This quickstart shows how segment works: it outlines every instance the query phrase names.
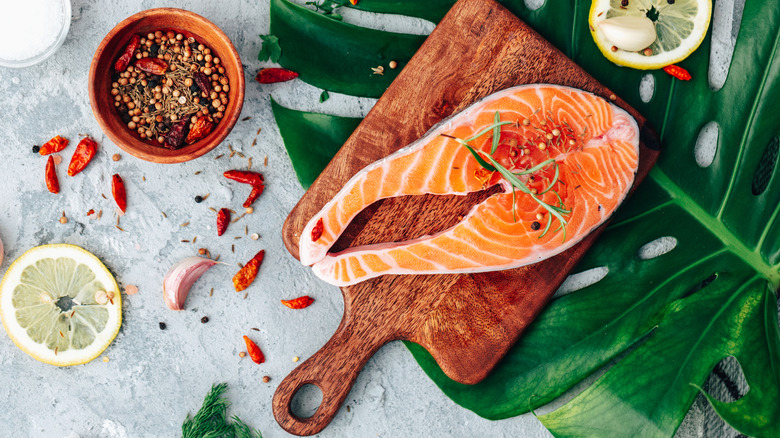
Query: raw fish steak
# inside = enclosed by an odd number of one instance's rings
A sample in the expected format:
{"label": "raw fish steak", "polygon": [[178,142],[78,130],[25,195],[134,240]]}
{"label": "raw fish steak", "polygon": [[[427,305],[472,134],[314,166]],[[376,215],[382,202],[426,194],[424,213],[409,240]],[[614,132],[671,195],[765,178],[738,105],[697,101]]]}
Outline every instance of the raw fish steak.
{"label": "raw fish steak", "polygon": [[[432,128],[422,138],[361,170],[309,221],[300,238],[300,256],[302,264],[311,265],[316,275],[327,282],[339,286],[351,285],[380,275],[470,273],[509,269],[535,263],[559,254],[577,243],[607,220],[626,197],[634,181],[639,159],[639,131],[636,121],[625,111],[601,97],[578,89],[554,85],[539,84],[513,87],[488,96]],[[456,226],[433,235],[402,242],[392,242],[352,248],[333,254],[327,252],[357,214],[376,200],[406,195],[462,195],[486,189],[499,184],[503,190],[475,206]]]}

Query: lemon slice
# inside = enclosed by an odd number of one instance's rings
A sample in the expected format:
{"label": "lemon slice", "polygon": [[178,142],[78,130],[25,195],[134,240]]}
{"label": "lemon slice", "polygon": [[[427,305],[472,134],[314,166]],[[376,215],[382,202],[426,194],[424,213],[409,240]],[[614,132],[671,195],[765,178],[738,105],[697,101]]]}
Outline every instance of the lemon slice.
{"label": "lemon slice", "polygon": [[97,257],[77,246],[61,244],[40,246],[27,251],[11,265],[0,284],[0,314],[5,330],[16,345],[35,359],[55,366],[66,366],[82,364],[90,361],[102,353],[116,336],[121,325],[121,297],[117,283],[110,272]]}
{"label": "lemon slice", "polygon": [[[711,19],[712,5],[711,0],[594,0],[591,6],[589,20],[591,33],[601,52],[611,61],[617,64],[637,69],[657,69],[682,61],[695,51],[704,39]],[[645,49],[634,52],[618,49],[619,42],[610,41],[598,25],[605,20],[623,16],[648,17],[654,24],[657,38],[648,48],[652,51],[645,54]]]}

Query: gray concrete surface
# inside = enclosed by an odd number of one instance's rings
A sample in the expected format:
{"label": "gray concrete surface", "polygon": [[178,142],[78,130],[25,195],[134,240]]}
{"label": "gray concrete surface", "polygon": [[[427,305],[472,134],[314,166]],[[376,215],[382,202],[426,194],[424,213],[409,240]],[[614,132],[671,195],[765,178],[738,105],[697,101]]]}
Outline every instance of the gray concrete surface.
{"label": "gray concrete surface", "polygon": [[[0,69],[1,150],[0,235],[5,244],[6,258],[0,266],[1,275],[15,258],[35,245],[63,242],[79,245],[99,256],[116,275],[120,285],[137,285],[140,293],[124,297],[123,329],[104,355],[111,359],[63,369],[39,363],[17,349],[4,333],[0,334],[0,437],[176,437],[186,413],[195,413],[212,383],[224,381],[230,384],[231,414],[237,414],[269,437],[289,436],[275,422],[271,413],[271,398],[276,386],[296,365],[292,357],[307,358],[325,343],[338,325],[343,308],[339,289],[325,285],[285,252],[280,237],[281,223],[302,194],[271,116],[269,95],[294,108],[363,116],[374,102],[334,94],[326,104],[318,104],[319,90],[302,83],[260,87],[251,79],[261,64],[255,59],[261,43],[257,36],[268,31],[268,1],[149,0],[117,2],[102,0],[74,0],[71,32],[60,51],[40,65],[22,70]],[[252,120],[239,122],[223,146],[200,159],[179,165],[159,165],[140,161],[121,151],[102,134],[90,110],[86,86],[90,59],[100,40],[117,22],[142,9],[176,5],[203,15],[221,27],[237,46],[246,68],[247,90],[242,117],[251,116]],[[427,378],[401,343],[393,343],[380,350],[361,374],[342,409],[321,437],[417,436],[550,436],[530,414],[492,423],[452,403]],[[45,159],[31,154],[30,147],[58,134],[77,140],[80,132],[96,137],[102,149],[85,173],[69,179],[60,165],[62,192],[57,197],[46,192],[43,179]],[[231,226],[227,236],[217,239],[211,207],[240,206],[247,191],[221,178],[222,171],[246,165],[240,157],[213,159],[227,150],[227,143],[253,159],[256,166],[268,155],[267,190],[255,206],[256,213]],[[161,300],[161,280],[172,262],[194,254],[198,247],[206,247],[228,265],[215,267],[194,286],[183,312],[169,311]],[[246,298],[232,291],[230,280],[238,262],[245,262],[261,247],[268,252],[258,280]],[[368,14],[348,13],[346,19],[379,28],[426,33],[433,27],[427,22],[394,18],[380,20]],[[114,228],[114,203],[101,197],[102,192],[110,197],[110,174],[120,173],[127,182],[129,210],[121,222],[125,233]],[[251,334],[265,351],[268,360],[261,367],[239,357],[243,334]],[[683,427],[684,436],[702,436],[710,417],[700,399]],[[279,300],[309,293],[318,301],[309,309],[293,312],[279,305]],[[244,234],[244,225],[263,236],[257,241],[231,239]],[[104,210],[102,221],[86,219],[88,209]],[[205,203],[195,204],[194,196],[211,193]],[[63,210],[71,220],[64,226],[57,221]],[[732,2],[722,2],[721,8],[730,18]],[[254,148],[251,144],[259,127],[263,129]],[[180,243],[198,235],[198,244]],[[160,320],[168,324],[165,332],[157,328]],[[260,381],[265,374],[273,379],[267,385]],[[123,156],[118,163],[110,159],[117,152]],[[72,145],[63,155],[67,161],[73,150]],[[200,323],[202,315],[211,318],[206,325]]]}

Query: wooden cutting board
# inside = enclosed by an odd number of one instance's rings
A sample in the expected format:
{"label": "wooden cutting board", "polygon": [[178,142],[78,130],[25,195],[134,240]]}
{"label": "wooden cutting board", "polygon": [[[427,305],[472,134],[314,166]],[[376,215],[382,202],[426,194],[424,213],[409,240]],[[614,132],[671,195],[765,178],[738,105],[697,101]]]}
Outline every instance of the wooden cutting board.
{"label": "wooden cutting board", "polygon": [[[279,386],[272,401],[275,418],[286,431],[299,435],[311,435],[323,429],[337,412],[366,361],[385,343],[400,339],[414,341],[428,350],[451,379],[472,385],[484,379],[538,313],[602,231],[603,226],[580,243],[550,260],[513,270],[476,274],[384,276],[342,289],[345,305],[343,318],[334,336],[315,354],[297,367]],[[420,137],[436,123],[485,96],[514,85],[536,83],[552,83],[583,89],[614,101],[637,118],[642,134],[639,171],[635,185],[645,177],[658,156],[658,137],[647,126],[644,118],[494,0],[460,0],[441,22],[287,218],[282,235],[289,252],[297,258],[300,233],[308,221],[363,167],[392,153]],[[384,242],[406,240],[449,228],[475,204],[496,191],[463,197],[428,195],[381,200],[360,214],[332,250]],[[316,384],[323,392],[322,404],[311,418],[299,418],[290,411],[292,396],[305,384]]]}

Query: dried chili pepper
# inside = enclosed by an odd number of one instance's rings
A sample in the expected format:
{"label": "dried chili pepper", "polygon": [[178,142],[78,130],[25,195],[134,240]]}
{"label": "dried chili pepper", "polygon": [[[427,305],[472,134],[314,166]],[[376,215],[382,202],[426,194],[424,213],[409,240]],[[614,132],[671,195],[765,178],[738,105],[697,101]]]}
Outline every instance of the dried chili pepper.
{"label": "dried chili pepper", "polygon": [[689,72],[685,69],[679,66],[675,65],[668,65],[662,69],[667,73],[676,78],[685,81],[689,81],[692,77]]}
{"label": "dried chili pepper", "polygon": [[226,230],[230,222],[230,218],[231,214],[227,208],[223,208],[218,211],[217,218],[217,232],[218,236],[222,236]]}
{"label": "dried chili pepper", "polygon": [[263,260],[265,251],[262,250],[256,254],[254,258],[247,263],[233,278],[234,287],[237,292],[243,291],[249,287],[255,279],[258,273],[260,265],[261,265]]}
{"label": "dried chili pepper", "polygon": [[46,166],[45,173],[45,178],[47,187],[50,192],[54,194],[58,194],[60,189],[59,183],[55,168],[54,160],[53,156],[49,156]]}
{"label": "dried chili pepper", "polygon": [[122,212],[126,212],[127,205],[126,196],[126,192],[124,183],[122,179],[117,173],[112,176],[112,193],[117,205]]}
{"label": "dried chili pepper", "polygon": [[189,132],[186,138],[186,143],[191,144],[203,138],[209,134],[213,129],[215,125],[213,121],[207,116],[200,116],[196,121],[191,127]]}
{"label": "dried chili pepper", "polygon": [[161,59],[148,57],[139,59],[135,62],[135,66],[141,70],[147,73],[154,75],[163,75],[168,70],[169,64]]}
{"label": "dried chili pepper", "polygon": [[188,118],[184,118],[172,126],[165,138],[164,144],[167,148],[175,150],[180,148],[184,143],[186,136],[186,132],[188,125]]}
{"label": "dried chili pepper", "polygon": [[349,0],[349,2],[353,5],[357,5],[358,1],[359,0]]}
{"label": "dried chili pepper", "polygon": [[211,82],[207,76],[202,72],[199,71],[193,74],[195,82],[202,92],[209,94],[211,93]]}
{"label": "dried chili pepper", "polygon": [[258,186],[253,186],[252,190],[250,194],[242,206],[246,208],[250,207],[264,191],[264,185],[260,185]]}
{"label": "dried chili pepper", "polygon": [[51,139],[46,143],[40,147],[39,152],[40,155],[43,156],[59,152],[65,149],[70,141],[58,135]]}
{"label": "dried chili pepper", "polygon": [[258,346],[247,336],[243,336],[246,345],[247,351],[252,361],[258,364],[261,364],[265,362],[265,358],[264,355]]}
{"label": "dried chili pepper", "polygon": [[289,81],[298,77],[299,73],[283,68],[264,68],[259,71],[255,79],[262,84],[269,84]]}
{"label": "dried chili pepper", "polygon": [[128,66],[133,57],[135,50],[139,47],[140,43],[140,38],[138,34],[134,34],[131,38],[128,44],[123,51],[121,56],[117,60],[114,67],[116,72],[124,72]]}
{"label": "dried chili pepper", "polygon": [[84,170],[84,169],[94,157],[97,151],[97,143],[89,137],[84,137],[79,143],[71,159],[67,172],[70,177],[74,176]]}
{"label": "dried chili pepper", "polygon": [[315,226],[313,227],[311,235],[312,241],[315,242],[320,239],[323,233],[324,229],[324,223],[322,218],[320,218],[317,222]]}
{"label": "dried chili pepper", "polygon": [[246,171],[232,170],[224,172],[223,176],[227,178],[238,182],[255,186],[264,184],[264,178],[262,174],[256,172]]}
{"label": "dried chili pepper", "polygon": [[294,309],[302,309],[307,307],[311,305],[314,301],[314,299],[308,296],[302,296],[291,300],[281,300],[281,303],[289,308]]}

